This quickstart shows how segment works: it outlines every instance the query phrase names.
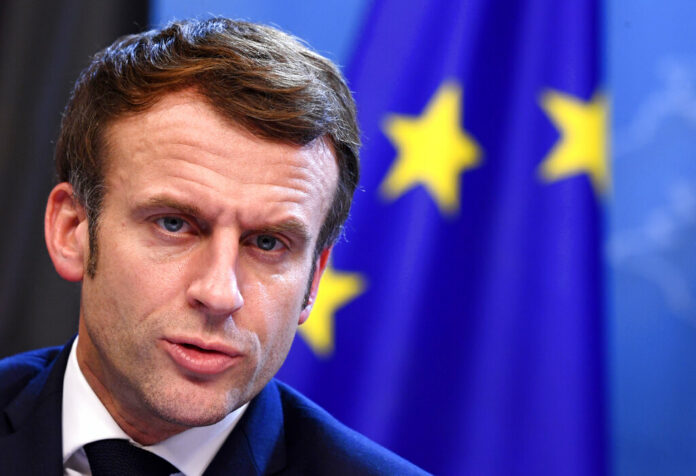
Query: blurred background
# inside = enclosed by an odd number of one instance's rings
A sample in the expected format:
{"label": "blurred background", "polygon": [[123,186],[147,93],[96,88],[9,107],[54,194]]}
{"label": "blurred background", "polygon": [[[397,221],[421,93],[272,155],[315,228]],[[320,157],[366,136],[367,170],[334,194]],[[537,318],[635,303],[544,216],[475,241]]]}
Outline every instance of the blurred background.
{"label": "blurred background", "polygon": [[363,176],[344,240],[337,245],[313,315],[301,330],[280,376],[356,429],[435,474],[549,474],[684,475],[696,473],[696,123],[696,4],[690,0],[650,1],[363,0],[283,2],[268,0],[189,1],[57,0],[53,2],[4,0],[0,5],[0,187],[2,193],[0,248],[0,356],[65,341],[76,331],[80,287],[62,282],[54,273],[43,245],[43,206],[53,182],[52,149],[72,82],[94,53],[120,35],[166,24],[170,19],[219,15],[271,24],[300,37],[341,66],[357,99],[363,134]]}

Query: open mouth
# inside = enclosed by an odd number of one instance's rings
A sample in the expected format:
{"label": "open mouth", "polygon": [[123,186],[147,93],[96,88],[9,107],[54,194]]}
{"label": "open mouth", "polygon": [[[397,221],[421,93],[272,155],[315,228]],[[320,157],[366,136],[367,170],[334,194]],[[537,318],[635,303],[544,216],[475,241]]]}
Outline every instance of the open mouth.
{"label": "open mouth", "polygon": [[188,373],[192,373],[202,375],[213,375],[218,374],[228,369],[237,362],[240,358],[239,354],[220,349],[205,347],[206,348],[187,342],[174,342],[167,340],[165,341],[165,348],[172,359],[177,365]]}
{"label": "open mouth", "polygon": [[176,345],[178,345],[188,349],[204,353],[211,353],[209,354],[215,353],[219,353],[218,351],[207,349],[205,349],[195,345],[187,343],[180,343]]}

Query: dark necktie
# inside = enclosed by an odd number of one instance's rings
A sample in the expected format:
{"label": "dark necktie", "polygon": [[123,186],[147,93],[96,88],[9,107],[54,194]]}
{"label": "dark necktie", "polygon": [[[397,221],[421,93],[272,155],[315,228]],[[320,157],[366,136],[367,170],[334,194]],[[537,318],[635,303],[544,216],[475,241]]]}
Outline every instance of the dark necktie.
{"label": "dark necktie", "polygon": [[93,476],[168,476],[179,471],[178,469],[162,458],[150,452],[137,447],[122,439],[107,439],[89,443],[84,446]]}

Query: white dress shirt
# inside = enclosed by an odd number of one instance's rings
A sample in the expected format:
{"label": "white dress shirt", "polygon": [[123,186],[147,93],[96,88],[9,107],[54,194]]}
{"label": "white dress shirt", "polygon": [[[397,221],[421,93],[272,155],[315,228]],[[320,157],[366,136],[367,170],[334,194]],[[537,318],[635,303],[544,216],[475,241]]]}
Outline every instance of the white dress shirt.
{"label": "white dress shirt", "polygon": [[62,407],[62,443],[64,474],[72,476],[78,475],[91,476],[91,472],[83,446],[88,443],[102,439],[119,438],[124,439],[163,458],[178,468],[186,476],[198,476],[204,472],[225,440],[242,416],[248,405],[246,404],[228,415],[224,419],[213,425],[192,428],[169,438],[157,444],[144,447],[133,441],[117,424],[89,385],[78,365],[76,354],[77,338],[72,345],[64,377]]}

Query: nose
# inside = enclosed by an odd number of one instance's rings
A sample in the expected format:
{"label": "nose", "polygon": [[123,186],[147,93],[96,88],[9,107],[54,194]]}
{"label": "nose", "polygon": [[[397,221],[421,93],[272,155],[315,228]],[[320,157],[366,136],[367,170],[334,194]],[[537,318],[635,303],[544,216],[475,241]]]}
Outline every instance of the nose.
{"label": "nose", "polygon": [[195,277],[188,287],[187,294],[187,299],[190,305],[210,315],[219,316],[228,316],[240,309],[245,303],[239,287],[236,270],[237,266],[238,248],[234,240],[230,246],[230,241],[220,239],[216,240],[211,238],[209,243],[200,251],[199,259],[192,264],[198,269],[193,273]]}

